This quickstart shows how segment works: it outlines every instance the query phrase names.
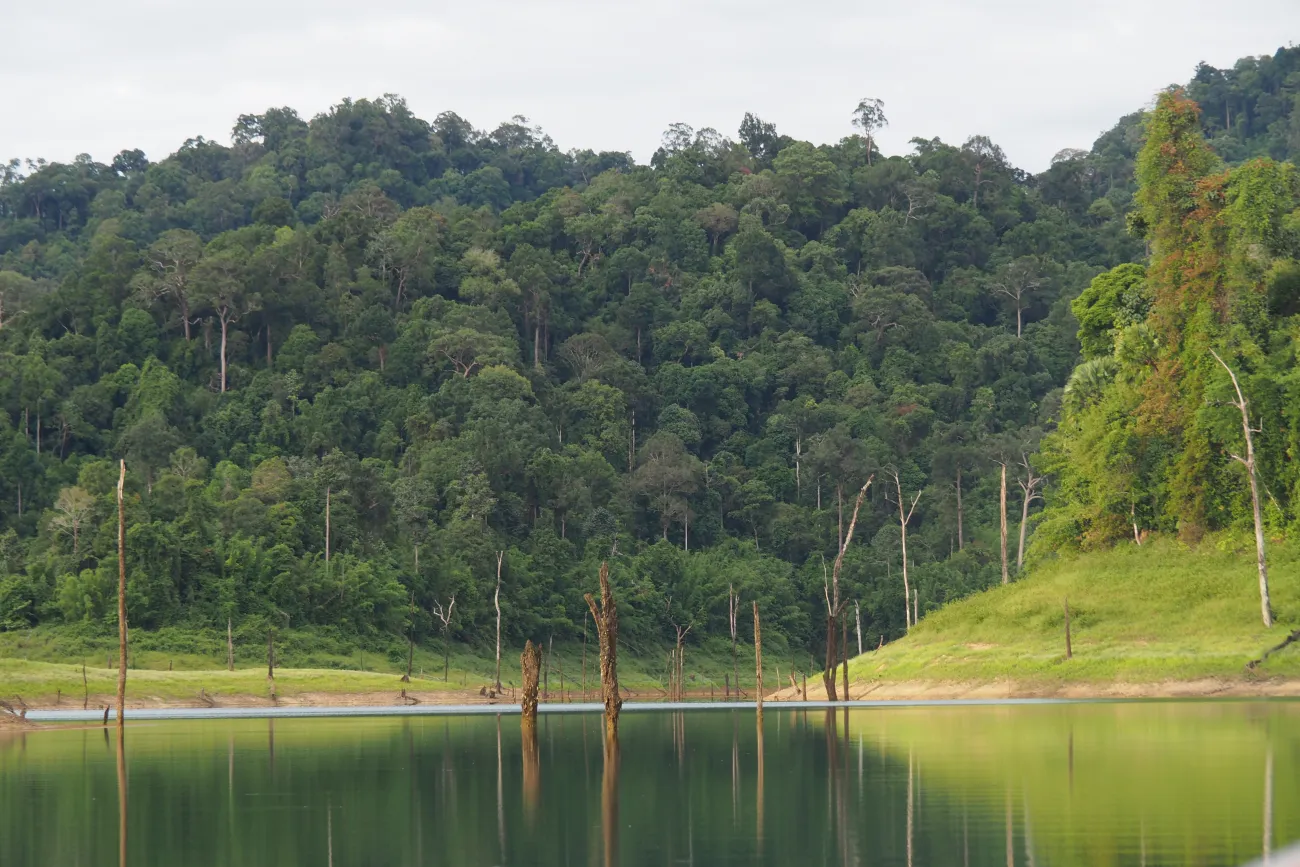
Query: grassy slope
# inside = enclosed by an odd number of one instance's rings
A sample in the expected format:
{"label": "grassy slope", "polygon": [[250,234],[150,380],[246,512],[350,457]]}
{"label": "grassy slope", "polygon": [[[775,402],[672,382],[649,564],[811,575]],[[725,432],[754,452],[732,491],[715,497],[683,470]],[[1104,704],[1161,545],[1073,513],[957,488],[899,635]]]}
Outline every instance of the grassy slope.
{"label": "grassy slope", "polygon": [[[1138,547],[1130,545],[1044,564],[1023,579],[950,605],[924,618],[907,638],[855,659],[849,669],[854,681],[944,681],[1117,682],[1142,683],[1210,677],[1245,678],[1245,663],[1300,626],[1300,560],[1294,547],[1275,546],[1270,549],[1270,585],[1277,622],[1272,630],[1262,628],[1253,549],[1226,551],[1207,543],[1195,550],[1166,539]],[[1259,670],[1263,676],[1300,677],[1300,647],[1294,646],[1273,658]],[[1071,613],[1074,659],[1065,660],[1063,602],[1067,598]]]}

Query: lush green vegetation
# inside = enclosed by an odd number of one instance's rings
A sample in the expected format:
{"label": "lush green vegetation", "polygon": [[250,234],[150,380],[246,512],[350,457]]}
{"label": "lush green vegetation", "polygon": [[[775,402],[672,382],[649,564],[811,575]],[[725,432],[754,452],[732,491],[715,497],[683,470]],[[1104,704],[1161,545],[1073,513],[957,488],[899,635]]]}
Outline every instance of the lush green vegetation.
{"label": "lush green vegetation", "polygon": [[922,614],[999,582],[999,466],[1010,464],[1013,575],[1020,559],[1015,529],[1040,519],[1029,468],[1051,476],[1038,550],[1113,542],[1134,519],[1144,531],[1233,529],[1249,519],[1231,412],[1219,404],[1225,382],[1200,352],[1213,344],[1239,364],[1265,425],[1259,448],[1273,534],[1295,522],[1294,316],[1300,309],[1295,177],[1289,165],[1254,160],[1226,174],[1201,130],[1226,159],[1295,153],[1300,48],[1224,71],[1201,68],[1189,92],[1214,108],[1199,116],[1183,96],[1165,96],[1157,113],[1126,118],[1089,152],[1064,151],[1041,176],[1019,171],[982,135],[958,145],[915,139],[910,155],[886,157],[874,148],[884,106],[866,99],[851,116],[859,131],[829,145],[795,141],[748,114],[736,139],[675,124],[648,166],[619,153],[563,152],[521,118],[484,133],[449,111],[426,123],[397,98],[346,101],[307,122],[285,107],[238,118],[229,146],[196,138],[158,162],[127,150],[108,163],[10,164],[0,183],[0,630],[66,636],[66,657],[114,627],[116,458],[127,460],[128,610],[137,628],[185,631],[208,657],[228,622],[254,647],[271,627],[348,647],[400,647],[408,629],[433,656],[444,627],[433,613],[456,599],[447,635],[480,648],[493,636],[498,577],[504,639],[580,642],[598,562],[610,559],[626,640],[650,650],[689,625],[688,643],[705,646],[728,635],[727,587],[763,606],[767,641],[793,659],[823,642],[823,576],[844,528],[839,503],[877,474],[842,576],[867,633],[895,638],[905,631],[898,500],[921,496],[907,529],[909,574]]}
{"label": "lush green vegetation", "polygon": [[[1260,624],[1252,540],[1223,541],[1217,546],[1205,545],[1194,551],[1170,539],[1065,558],[1039,567],[1023,580],[950,605],[924,619],[905,639],[851,661],[850,676],[854,681],[935,681],[958,682],[1016,681],[1023,687],[1082,682],[1124,682],[1141,684],[1212,677],[1234,679],[1300,676],[1300,654],[1280,653],[1249,674],[1245,665],[1282,640],[1281,630],[1300,627],[1300,558],[1292,545],[1272,549],[1274,606],[1285,614],[1280,627],[1269,631]],[[1070,607],[1073,659],[1065,658],[1064,602]]]}

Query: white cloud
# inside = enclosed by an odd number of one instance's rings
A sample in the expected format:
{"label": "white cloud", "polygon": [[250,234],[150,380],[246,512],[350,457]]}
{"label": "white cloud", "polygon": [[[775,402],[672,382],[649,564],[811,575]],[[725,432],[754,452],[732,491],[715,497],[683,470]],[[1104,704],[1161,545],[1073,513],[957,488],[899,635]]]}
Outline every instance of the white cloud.
{"label": "white cloud", "polygon": [[1226,14],[1221,0],[1098,0],[1089,4],[1048,0],[914,0],[904,5],[815,0],[796,4],[774,0],[603,0],[481,0],[477,3],[377,0],[362,4],[330,0],[235,0],[199,11],[173,0],[121,0],[113,5],[67,0],[55,12],[46,4],[29,4],[6,12],[7,47],[0,57],[0,86],[7,95],[0,155],[68,159],[82,151],[104,161],[123,148],[140,147],[157,159],[194,134],[225,141],[237,115],[288,104],[307,117],[346,97],[403,94],[418,114],[429,119],[450,108],[485,129],[518,113],[541,125],[561,147],[627,150],[646,160],[668,124],[679,120],[733,134],[744,111],[754,111],[790,136],[830,142],[850,133],[850,111],[863,94],[884,98],[891,125],[880,140],[887,152],[906,152],[914,135],[958,142],[975,133],[990,135],[1022,167],[1039,171],[1061,147],[1086,147],[1121,116],[1148,103],[1159,88],[1189,78],[1198,60],[1227,66],[1243,55],[1269,53],[1300,34],[1300,5],[1293,0],[1241,0]]}

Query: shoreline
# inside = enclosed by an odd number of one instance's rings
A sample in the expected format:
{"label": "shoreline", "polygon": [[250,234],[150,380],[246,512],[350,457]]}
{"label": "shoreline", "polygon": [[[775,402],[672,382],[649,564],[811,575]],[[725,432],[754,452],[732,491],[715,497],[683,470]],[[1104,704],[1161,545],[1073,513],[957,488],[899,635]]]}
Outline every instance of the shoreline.
{"label": "shoreline", "polygon": [[[959,682],[930,680],[851,682],[850,701],[867,706],[937,702],[1078,701],[1094,700],[1300,698],[1300,678],[1267,678],[1243,680],[1214,678],[1146,683],[1112,682],[1107,683],[1010,681]],[[272,698],[248,694],[205,694],[205,699],[128,696],[127,711],[193,710],[219,712],[224,710],[289,712],[314,709],[379,709],[416,714],[464,708],[468,712],[517,712],[518,704],[508,693],[494,698],[469,689],[420,691],[402,690],[342,692],[309,691]],[[71,700],[28,699],[20,702],[35,723],[51,712],[60,716],[76,714],[76,718],[102,717],[104,706],[113,707],[114,696],[90,695],[84,703]],[[625,694],[624,707],[754,707],[753,700],[723,701],[716,693],[690,692],[687,702],[671,704],[654,695]],[[766,694],[763,701],[774,706],[824,704],[827,695],[820,679],[807,683],[807,702],[803,701],[802,691],[789,687]],[[564,701],[543,701],[539,708],[546,713],[600,707],[598,693],[590,691],[581,702],[578,695],[568,695]]]}

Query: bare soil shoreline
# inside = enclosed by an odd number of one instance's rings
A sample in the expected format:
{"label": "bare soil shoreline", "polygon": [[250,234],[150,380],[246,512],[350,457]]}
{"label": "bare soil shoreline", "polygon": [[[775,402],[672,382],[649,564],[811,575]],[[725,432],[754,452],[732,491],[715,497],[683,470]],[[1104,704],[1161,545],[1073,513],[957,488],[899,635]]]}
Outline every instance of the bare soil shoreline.
{"label": "bare soil shoreline", "polygon": [[[976,699],[985,700],[1033,698],[1091,699],[1300,698],[1300,678],[1263,678],[1256,680],[1202,679],[1148,683],[1065,683],[998,681],[987,682],[901,681],[851,682],[850,699],[861,701],[912,701]],[[304,692],[275,698],[246,694],[206,694],[206,701],[195,698],[177,699],[143,695],[128,695],[127,708],[252,707],[369,707],[431,705],[511,705],[518,702],[509,692],[494,698],[472,689],[404,690],[349,692]],[[81,700],[25,699],[24,706],[32,710],[81,710]],[[766,703],[803,700],[802,691],[788,687],[765,695]],[[113,696],[91,694],[84,708],[98,711],[113,704]],[[821,701],[827,698],[819,677],[817,682],[807,681],[807,700]],[[580,692],[565,694],[564,703],[599,702],[599,694],[593,690],[584,697]],[[625,702],[662,701],[663,697],[656,694],[625,695]],[[723,700],[723,695],[695,690],[687,698]],[[0,726],[5,725],[8,714],[0,714]],[[11,725],[24,725],[24,721],[10,718]],[[552,696],[549,703],[560,703],[559,695]]]}

